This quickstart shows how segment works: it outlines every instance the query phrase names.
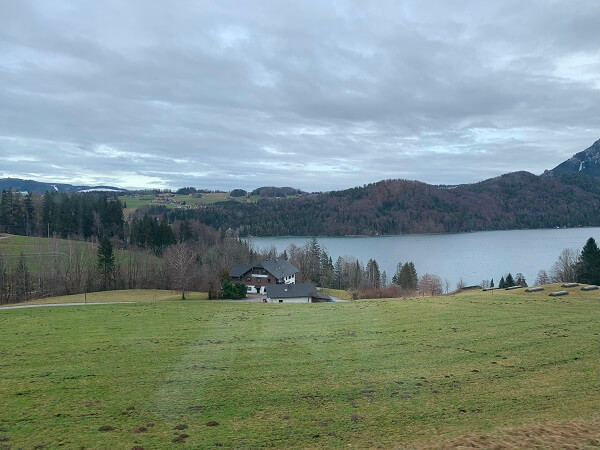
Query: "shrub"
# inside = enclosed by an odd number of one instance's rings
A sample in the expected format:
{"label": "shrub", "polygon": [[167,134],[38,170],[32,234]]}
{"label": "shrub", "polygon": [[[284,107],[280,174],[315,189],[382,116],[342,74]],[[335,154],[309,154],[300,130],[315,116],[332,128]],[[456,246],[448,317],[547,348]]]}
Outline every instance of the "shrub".
{"label": "shrub", "polygon": [[229,299],[241,299],[246,297],[247,289],[246,285],[239,283],[232,283],[227,279],[223,279],[221,283],[222,298]]}

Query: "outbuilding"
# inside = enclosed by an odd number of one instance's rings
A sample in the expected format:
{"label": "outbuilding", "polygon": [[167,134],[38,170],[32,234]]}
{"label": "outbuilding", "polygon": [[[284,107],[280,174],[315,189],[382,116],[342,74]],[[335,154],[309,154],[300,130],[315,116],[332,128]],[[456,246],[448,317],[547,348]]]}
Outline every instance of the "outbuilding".
{"label": "outbuilding", "polygon": [[266,287],[267,301],[270,303],[306,303],[329,302],[333,301],[331,297],[318,291],[315,285],[310,283],[301,283],[299,284],[286,284],[270,285]]}

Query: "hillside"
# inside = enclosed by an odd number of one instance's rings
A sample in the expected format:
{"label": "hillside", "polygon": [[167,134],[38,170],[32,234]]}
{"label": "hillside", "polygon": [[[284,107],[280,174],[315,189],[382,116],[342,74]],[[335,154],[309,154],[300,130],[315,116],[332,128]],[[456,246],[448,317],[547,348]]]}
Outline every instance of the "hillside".
{"label": "hillside", "polygon": [[576,154],[553,169],[545,172],[544,175],[549,176],[558,176],[570,173],[579,173],[585,175],[596,177],[600,177],[600,138],[588,148]]}
{"label": "hillside", "polygon": [[[97,249],[97,243],[73,240],[24,236],[0,235],[0,257],[4,258],[8,267],[12,267],[16,262],[19,256],[23,254],[28,264],[29,269],[33,271],[55,269],[58,263],[63,263],[78,256],[83,256],[95,262]],[[127,265],[131,259],[138,259],[149,265],[160,266],[164,263],[161,259],[151,254],[128,250],[117,249],[114,254],[118,264]]]}
{"label": "hillside", "polygon": [[574,295],[560,299],[507,291],[432,298],[374,300],[306,305],[186,301],[172,301],[114,305],[50,307],[0,311],[2,378],[0,389],[0,444],[17,448],[175,448],[262,448],[266,447],[307,448],[355,447],[360,448],[417,448],[429,444],[441,448],[490,447],[489,441],[510,443],[509,448],[593,448],[597,433],[599,407],[597,349],[599,305],[597,298]]}
{"label": "hillside", "polygon": [[470,185],[464,185],[449,189],[408,180],[388,180],[360,187],[327,193],[314,194],[275,202],[259,201],[254,204],[223,202],[198,211],[169,211],[170,220],[195,218],[216,228],[235,228],[243,235],[265,236],[286,235],[362,235],[456,232],[506,229],[593,226],[600,225],[600,194],[593,183],[587,184],[579,179],[573,179],[568,183],[556,177],[541,177],[525,172],[516,172]]}

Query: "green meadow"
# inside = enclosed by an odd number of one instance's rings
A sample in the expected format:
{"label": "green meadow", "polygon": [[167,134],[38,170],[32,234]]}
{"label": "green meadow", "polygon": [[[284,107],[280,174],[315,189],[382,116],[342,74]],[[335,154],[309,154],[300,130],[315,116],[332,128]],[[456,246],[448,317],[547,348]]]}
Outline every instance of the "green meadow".
{"label": "green meadow", "polygon": [[[8,235],[4,235],[0,240],[0,256],[5,258],[5,261],[9,264],[14,264],[22,252],[27,260],[29,268],[35,270],[42,269],[46,269],[52,266],[57,259],[60,262],[65,262],[69,257],[77,252],[84,252],[96,259],[97,243],[86,242],[74,240]],[[145,261],[158,265],[163,263],[162,259],[148,253],[137,252],[128,250],[120,250],[116,249],[115,255],[118,262],[125,265],[130,258],[141,258]]]}
{"label": "green meadow", "polygon": [[[195,197],[187,195],[181,195],[177,194],[169,198],[175,202],[184,202],[188,205],[206,205],[213,204],[217,202],[232,200],[242,202],[255,202],[261,198],[261,197],[257,195],[245,197],[230,197],[228,193],[206,193],[199,197]],[[158,205],[162,204],[154,201],[160,197],[149,194],[144,195],[127,195],[119,196],[119,198],[122,202],[126,202],[128,210],[130,208],[136,209],[145,205]],[[168,208],[174,208],[180,205],[176,203],[165,203],[164,205]]]}
{"label": "green meadow", "polygon": [[446,447],[466,445],[489,447],[490,439],[517,447],[529,445],[545,448],[569,444],[583,449],[600,446],[598,433],[599,397],[600,294],[575,291],[569,297],[553,298],[544,295],[499,291],[430,298],[374,300],[317,304],[273,304],[173,300],[113,305],[46,307],[0,311],[0,448],[65,448],[288,447]]}
{"label": "green meadow", "polygon": [[[211,205],[218,202],[229,201],[235,201],[243,203],[255,203],[262,198],[258,195],[253,195],[241,197],[231,197],[228,193],[218,192],[216,193],[208,193],[202,194],[202,197],[195,197],[187,195],[181,195],[177,194],[169,198],[173,203],[162,203],[155,200],[161,198],[151,194],[146,194],[140,195],[136,194],[132,195],[125,195],[119,196],[119,200],[127,205],[124,211],[125,218],[137,209],[143,206],[152,205],[157,206],[162,205],[169,209],[176,208],[183,202],[187,205]],[[297,195],[292,195],[285,198],[297,198]]]}

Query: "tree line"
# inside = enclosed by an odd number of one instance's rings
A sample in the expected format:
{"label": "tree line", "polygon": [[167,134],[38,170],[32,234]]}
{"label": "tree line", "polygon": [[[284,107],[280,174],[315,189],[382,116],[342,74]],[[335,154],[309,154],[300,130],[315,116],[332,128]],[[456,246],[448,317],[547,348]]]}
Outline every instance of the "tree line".
{"label": "tree line", "polygon": [[[586,242],[581,252],[571,249],[564,249],[559,256],[557,260],[552,266],[550,270],[541,269],[538,273],[534,283],[537,286],[553,283],[572,282],[576,282],[584,284],[600,285],[600,250],[594,238],[590,237]],[[522,273],[517,273],[514,277],[510,272],[501,277],[497,287],[502,289],[517,286],[527,287],[528,283]],[[491,281],[483,280],[481,284],[483,288],[491,288],[496,287],[493,278]]]}
{"label": "tree line", "polygon": [[98,193],[61,193],[48,191],[42,196],[30,193],[25,195],[9,189],[3,190],[0,196],[0,231],[12,234],[31,236],[57,236],[65,238],[70,236],[85,239],[95,236],[107,235],[123,238],[125,229],[123,215],[123,208],[117,197]]}
{"label": "tree line", "polygon": [[538,285],[548,284],[554,282],[575,282],[594,285],[600,285],[600,250],[594,238],[590,237],[586,242],[581,252],[576,251],[572,249],[564,249],[561,253],[549,272],[543,269],[538,272],[535,284]]}
{"label": "tree line", "polygon": [[[290,245],[280,256],[287,259],[300,270],[296,280],[300,282],[310,282],[320,287],[345,290],[350,291],[354,298],[397,297],[415,295],[416,291],[433,295],[438,295],[449,291],[449,282],[443,283],[438,275],[425,273],[420,278],[413,262],[398,263],[395,273],[390,278],[386,271],[381,271],[379,264],[375,259],[369,259],[366,264],[353,257],[338,257],[335,264],[326,249],[320,245],[317,239],[313,237],[302,246]],[[270,256],[276,256],[276,251],[273,247],[270,251]]]}

